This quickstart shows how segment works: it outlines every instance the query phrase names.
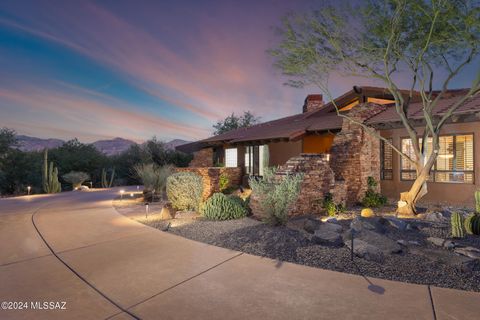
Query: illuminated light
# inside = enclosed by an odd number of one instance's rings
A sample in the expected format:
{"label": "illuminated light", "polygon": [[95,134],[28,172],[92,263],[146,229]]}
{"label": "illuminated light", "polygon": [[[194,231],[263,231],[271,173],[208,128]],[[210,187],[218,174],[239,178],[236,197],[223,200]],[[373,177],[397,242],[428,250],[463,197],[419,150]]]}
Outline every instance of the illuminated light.
{"label": "illuminated light", "polygon": [[121,189],[123,190],[120,190],[121,199],[123,199],[123,195],[125,192],[125,190]]}
{"label": "illuminated light", "polygon": [[329,161],[330,161],[330,154],[327,153],[326,156],[326,160]]}
{"label": "illuminated light", "polygon": [[30,195],[31,187],[32,186],[29,186],[27,187],[28,195]]}
{"label": "illuminated light", "polygon": [[130,193],[130,196],[133,197],[134,197],[134,193]]}
{"label": "illuminated light", "polygon": [[446,155],[442,154],[437,156],[440,158],[445,159],[451,159],[455,156],[452,154],[448,154]]}

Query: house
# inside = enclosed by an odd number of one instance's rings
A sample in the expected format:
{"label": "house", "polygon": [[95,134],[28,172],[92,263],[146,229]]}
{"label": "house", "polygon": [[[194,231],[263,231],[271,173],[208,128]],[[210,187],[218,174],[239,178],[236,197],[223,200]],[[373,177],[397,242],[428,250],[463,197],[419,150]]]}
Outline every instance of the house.
{"label": "house", "polygon": [[[398,199],[400,193],[408,190],[416,174],[411,164],[400,157],[389,145],[367,133],[363,127],[338,115],[333,102],[324,103],[321,94],[308,95],[299,114],[232,131],[176,148],[180,150],[196,150],[190,167],[211,167],[221,164],[227,167],[241,168],[242,176],[261,175],[267,166],[280,166],[280,173],[300,171],[307,175],[302,190],[305,204],[298,211],[311,210],[314,200],[329,192],[345,203],[352,204],[360,200],[366,189],[367,178],[371,176],[380,181],[379,190],[391,199]],[[474,191],[480,187],[480,95],[467,101],[457,110],[443,129],[440,141],[440,151],[428,185],[429,193],[422,199],[427,202],[439,202],[472,206]],[[395,110],[393,98],[387,89],[375,87],[356,87],[334,100],[341,113],[373,128],[382,136],[392,141],[395,147],[412,156],[411,142]],[[418,127],[425,127],[420,93],[414,93],[408,115]],[[465,90],[450,90],[438,104],[436,114],[440,116],[454,103],[460,99]],[[402,91],[406,99],[409,91]]]}

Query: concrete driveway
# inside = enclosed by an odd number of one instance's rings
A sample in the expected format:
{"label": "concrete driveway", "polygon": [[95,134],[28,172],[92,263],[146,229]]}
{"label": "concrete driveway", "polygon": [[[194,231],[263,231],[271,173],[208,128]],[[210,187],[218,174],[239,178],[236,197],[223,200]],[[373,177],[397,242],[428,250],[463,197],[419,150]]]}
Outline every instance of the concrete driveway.
{"label": "concrete driveway", "polygon": [[0,303],[0,319],[264,319],[477,319],[480,311],[480,294],[369,278],[284,263],[212,246],[189,240],[142,225],[118,214],[111,206],[111,201],[119,189],[101,191],[74,192],[51,195],[22,197],[0,200]]}

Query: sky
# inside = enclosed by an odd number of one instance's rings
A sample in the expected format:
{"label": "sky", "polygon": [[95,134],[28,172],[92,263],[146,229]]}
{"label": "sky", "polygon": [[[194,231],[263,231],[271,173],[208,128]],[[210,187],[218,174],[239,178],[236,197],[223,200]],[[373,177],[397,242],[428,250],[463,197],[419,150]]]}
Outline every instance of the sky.
{"label": "sky", "polygon": [[[62,1],[3,1],[0,5],[0,127],[14,128],[18,133],[45,138],[70,139],[76,137],[85,142],[121,137],[140,142],[155,136],[162,140],[180,139],[193,140],[208,137],[212,132],[212,124],[234,112],[238,114],[250,110],[264,121],[301,112],[303,101],[308,93],[319,93],[317,88],[296,89],[283,85],[285,79],[272,65],[272,59],[265,50],[276,46],[275,28],[287,12],[308,12],[320,1],[262,0],[174,0],[148,1],[144,0]],[[359,84],[357,78],[333,78],[332,93],[339,95]]]}

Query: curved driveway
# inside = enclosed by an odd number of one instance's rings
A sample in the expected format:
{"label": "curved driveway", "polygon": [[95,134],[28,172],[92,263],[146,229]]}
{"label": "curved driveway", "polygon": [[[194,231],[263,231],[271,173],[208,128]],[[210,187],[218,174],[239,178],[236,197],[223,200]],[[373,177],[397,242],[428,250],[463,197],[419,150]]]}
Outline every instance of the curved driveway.
{"label": "curved driveway", "polygon": [[[189,240],[145,226],[118,214],[110,204],[118,189],[100,191],[79,192],[23,197],[0,200],[0,302],[22,302],[23,310],[0,310],[0,319],[324,319],[476,319],[480,310],[480,294],[362,277],[274,261]],[[61,308],[64,301],[66,310],[46,310],[42,302],[58,302],[54,307]]]}

